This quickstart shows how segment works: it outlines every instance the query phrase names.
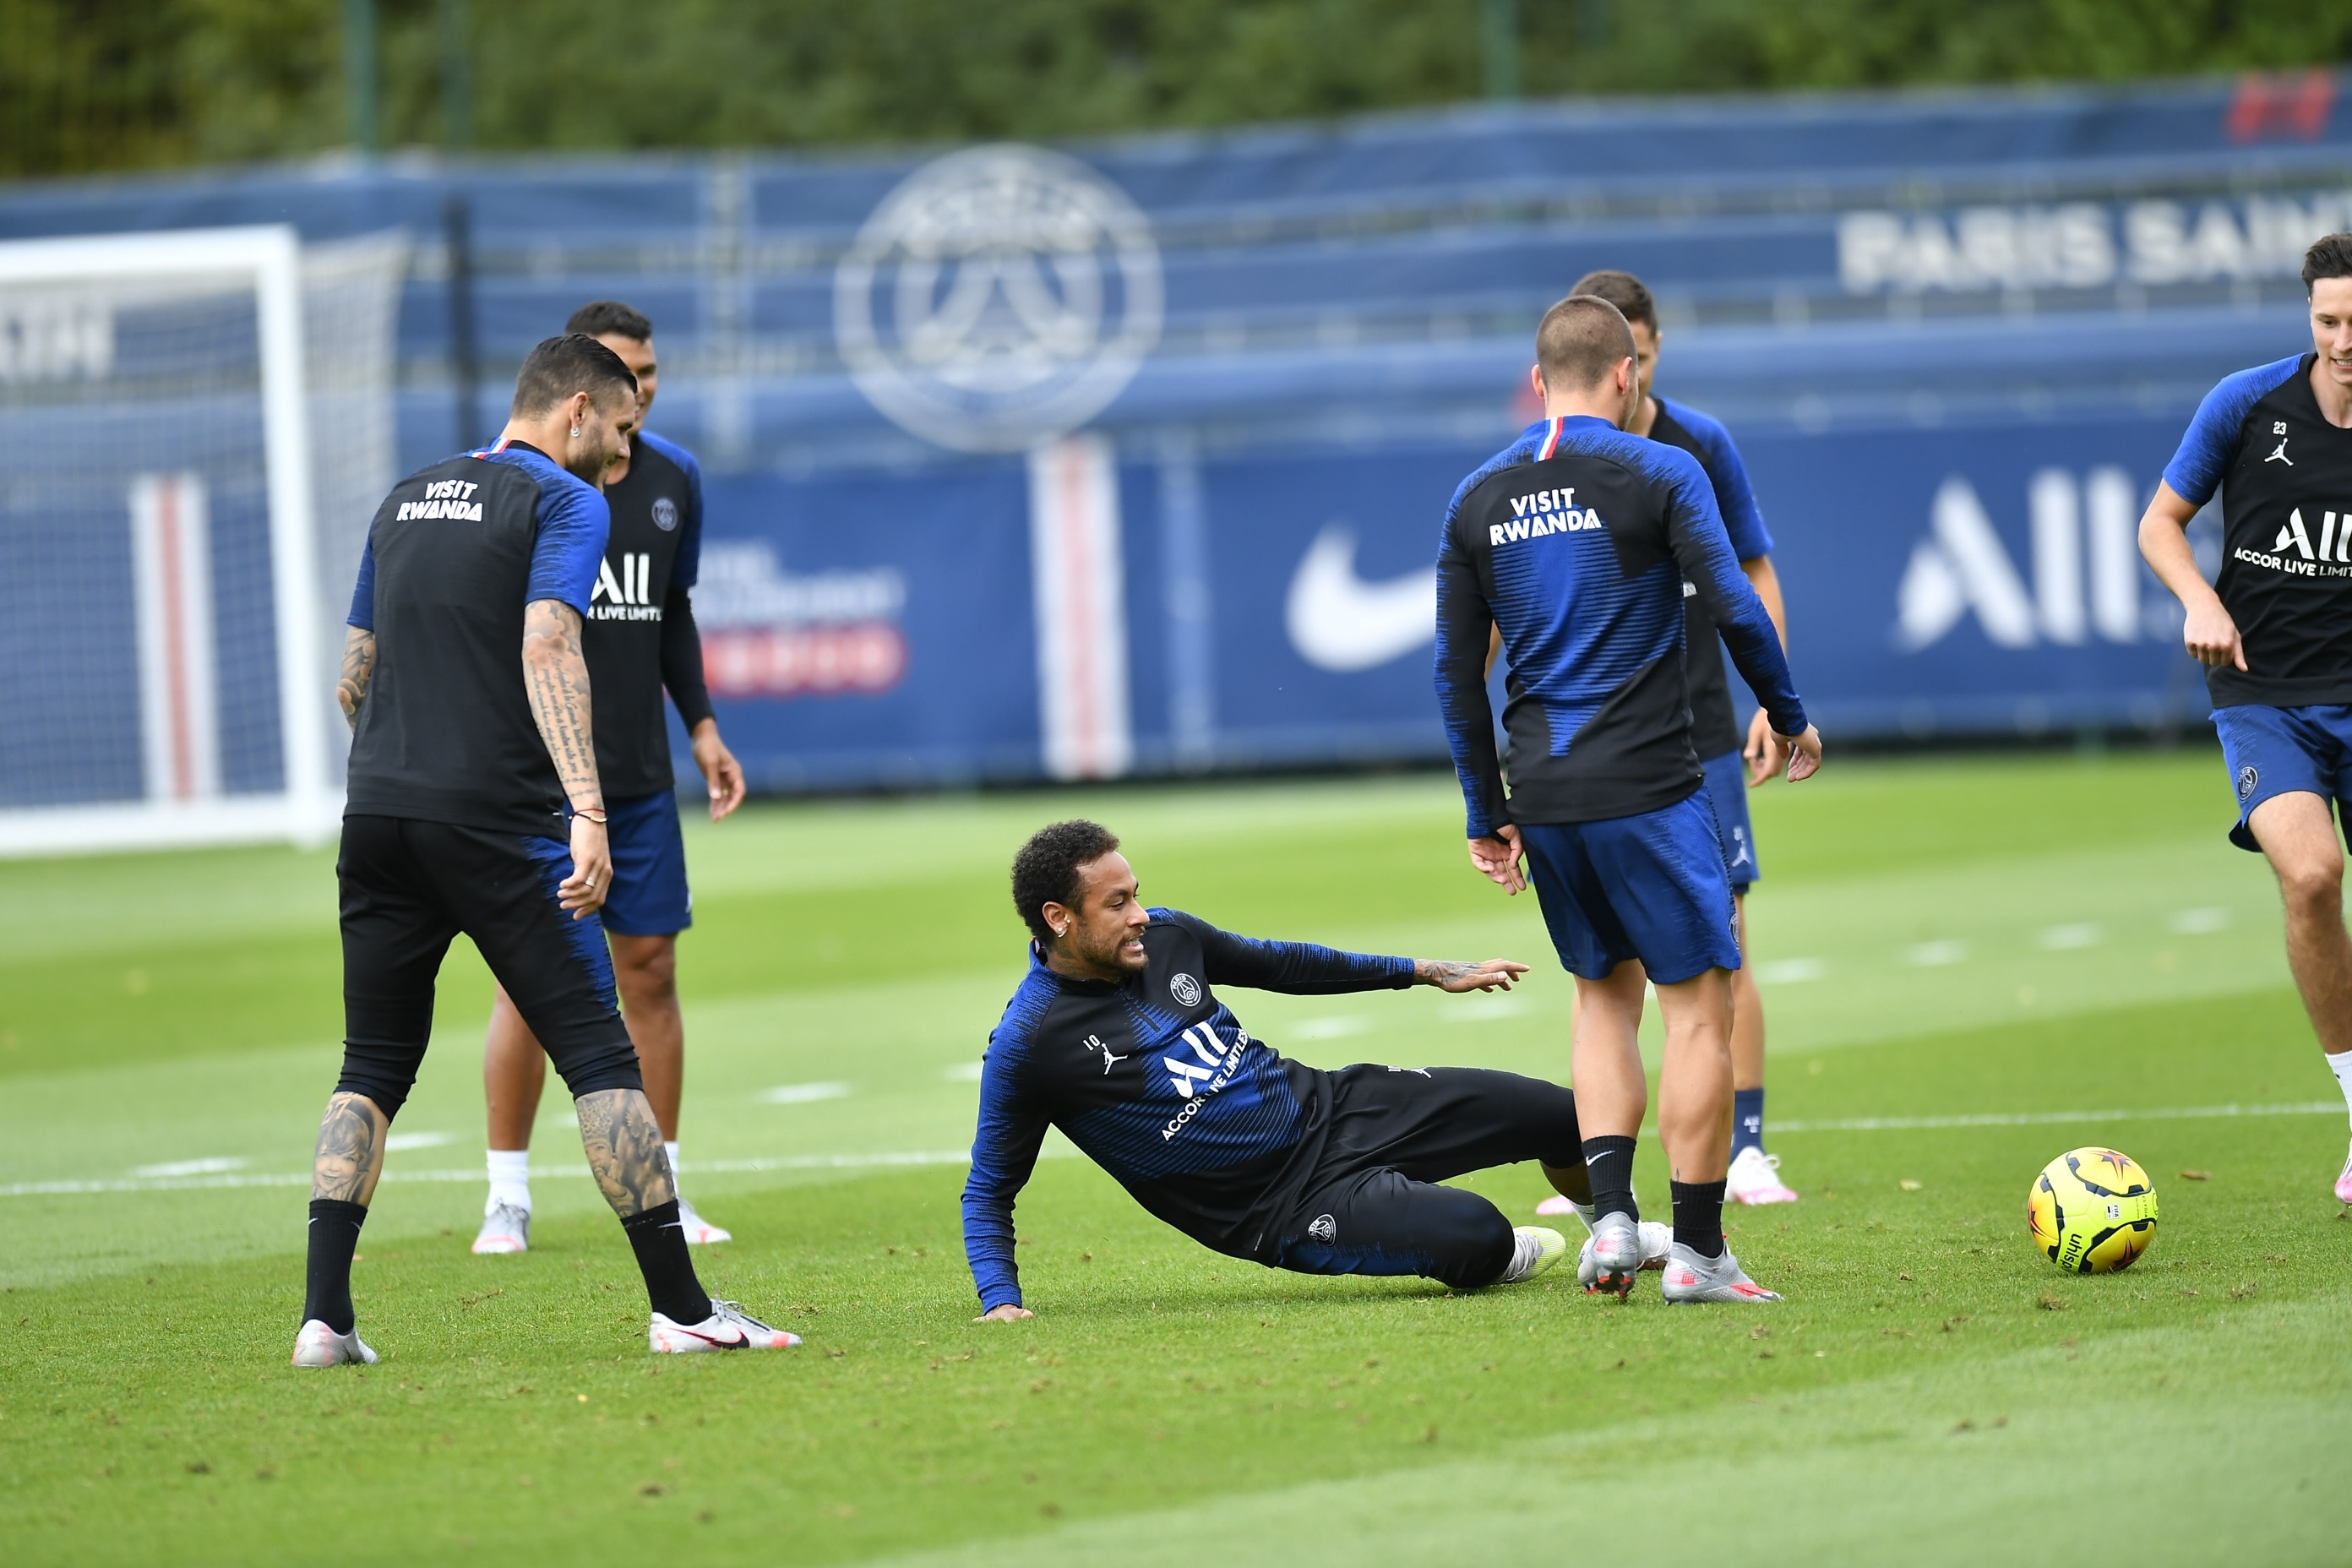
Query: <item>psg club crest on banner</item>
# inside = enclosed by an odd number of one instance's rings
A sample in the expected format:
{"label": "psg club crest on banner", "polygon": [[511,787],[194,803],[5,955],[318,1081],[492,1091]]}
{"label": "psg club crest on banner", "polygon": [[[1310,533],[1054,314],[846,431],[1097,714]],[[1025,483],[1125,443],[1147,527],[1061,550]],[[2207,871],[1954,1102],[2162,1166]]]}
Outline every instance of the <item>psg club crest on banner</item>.
{"label": "psg club crest on banner", "polygon": [[677,525],[679,518],[678,509],[671,498],[665,496],[656,499],[652,505],[651,513],[653,522],[659,531],[666,532],[674,531]]}
{"label": "psg club crest on banner", "polygon": [[921,167],[887,195],[865,224],[835,271],[835,311],[837,345],[854,380],[877,409],[912,433],[947,447],[968,451],[1016,451],[1082,426],[1109,404],[1131,380],[1161,332],[1163,296],[1160,257],[1145,216],[1123,193],[1082,163],[1042,149],[1003,143],[960,151]]}

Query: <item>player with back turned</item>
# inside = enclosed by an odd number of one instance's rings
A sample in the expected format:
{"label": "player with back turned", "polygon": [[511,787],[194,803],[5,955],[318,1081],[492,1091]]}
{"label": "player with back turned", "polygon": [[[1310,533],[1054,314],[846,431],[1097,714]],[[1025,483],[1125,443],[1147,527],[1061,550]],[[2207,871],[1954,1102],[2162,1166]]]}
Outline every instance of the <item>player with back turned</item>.
{"label": "player with back turned", "polygon": [[[1579,1272],[1590,1288],[1627,1294],[1644,1258],[1631,1179],[1634,1136],[1646,1110],[1647,1087],[1637,1042],[1646,984],[1654,984],[1666,1032],[1657,1118],[1673,1183],[1674,1237],[1660,1285],[1667,1301],[1778,1300],[1747,1277],[1724,1242],[1721,1223],[1731,1123],[1731,973],[1739,967],[1728,869],[1693,742],[1685,652],[1684,584],[1690,583],[1771,719],[1768,763],[1802,779],[1819,766],[1820,739],[1806,721],[1771,620],[1738,567],[1706,471],[1687,451],[1624,433],[1643,397],[1633,334],[1622,314],[1604,299],[1572,295],[1548,310],[1536,334],[1537,379],[1547,416],[1463,481],[1447,511],[1439,551],[1436,687],[1465,795],[1472,863],[1512,894],[1532,880],[1558,952],[1577,985],[1572,1064],[1594,1219]],[[1486,654],[1496,627],[1508,662],[1508,792],[1485,682]]]}
{"label": "player with back turned", "polygon": [[[1761,873],[1746,791],[1768,780],[1769,719],[1759,708],[1743,731],[1737,722],[1718,633],[1698,594],[1685,595],[1687,662],[1694,744],[1706,775],[1705,790],[1724,843],[1743,963],[1733,976],[1734,1124],[1727,1193],[1738,1203],[1758,1205],[1795,1202],[1799,1194],[1778,1175],[1779,1159],[1764,1149],[1765,1019],[1748,944],[1744,899]],[[1627,431],[1689,451],[1706,470],[1739,565],[1787,645],[1787,622],[1779,577],[1771,558],[1773,546],[1740,453],[1724,425],[1698,410],[1654,393],[1653,384],[1662,340],[1654,298],[1637,278],[1621,270],[1587,273],[1570,291],[1606,299],[1625,315],[1634,338],[1643,401]]]}
{"label": "player with back turned", "polygon": [[[2343,848],[2331,811],[2352,811],[2352,233],[2335,233],[2310,246],[2304,264],[2313,351],[2228,376],[2204,398],[2138,527],[2143,555],[2184,606],[2183,645],[2207,669],[2208,693],[2240,808],[2231,841],[2266,856],[2282,889],[2290,967],[2329,1068],[2352,1107],[2352,940],[2347,940],[2342,898]],[[2205,583],[2186,538],[2189,522],[2220,491],[2223,558],[2217,582]],[[2333,1194],[2352,1205],[2352,1155],[2347,1155]]]}
{"label": "player with back turned", "polygon": [[638,388],[625,363],[594,339],[575,334],[543,341],[524,359],[507,426],[496,446],[435,464],[395,485],[372,523],[352,603],[339,696],[354,729],[338,872],[346,1015],[344,1065],[323,1119],[314,1158],[305,1308],[292,1359],[301,1368],[376,1361],[357,1333],[350,1276],[361,1227],[383,1164],[388,1131],[412,1087],[431,1037],[436,975],[452,939],[466,933],[571,1087],[589,1167],[628,1236],[651,1300],[648,1343],[656,1352],[776,1348],[799,1342],[704,1292],[680,1230],[675,1185],[630,1037],[620,1016],[597,908],[610,891],[612,867],[582,632],[607,541],[609,514],[594,482],[629,447]]}
{"label": "player with back turned", "polygon": [[[657,369],[650,321],[626,304],[603,300],[575,310],[565,330],[593,337],[618,356],[638,379],[638,424],[628,452],[603,476],[612,529],[583,630],[583,652],[595,694],[598,774],[607,793],[614,878],[601,917],[610,942],[621,1004],[675,1177],[683,1071],[683,1027],[676,984],[677,934],[691,924],[691,903],[663,698],[666,689],[688,734],[692,756],[706,783],[712,821],[730,816],[745,796],[743,773],[721,739],[704,681],[701,649],[689,595],[698,573],[704,521],[700,467],[686,449],[642,427],[655,402]],[[527,1168],[530,1134],[544,1085],[547,1056],[502,988],[495,995],[484,1060],[490,1184],[475,1254],[520,1253],[528,1248],[531,1204]],[[680,1194],[680,1229],[689,1244],[724,1242],[730,1234],[705,1221]]]}

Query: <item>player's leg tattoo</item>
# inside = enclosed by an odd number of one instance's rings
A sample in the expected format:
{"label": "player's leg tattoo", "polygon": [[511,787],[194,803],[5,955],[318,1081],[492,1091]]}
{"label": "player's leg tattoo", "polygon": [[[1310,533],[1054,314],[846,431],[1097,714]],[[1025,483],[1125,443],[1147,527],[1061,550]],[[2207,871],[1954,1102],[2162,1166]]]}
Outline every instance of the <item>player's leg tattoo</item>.
{"label": "player's leg tattoo", "polygon": [[340,1091],[331,1096],[320,1126],[314,1155],[312,1197],[368,1205],[382,1170],[388,1120],[372,1100],[357,1093]]}
{"label": "player's leg tattoo", "polygon": [[670,1203],[677,1195],[659,1127],[641,1089],[618,1089],[582,1094],[576,1101],[582,1141],[593,1173],[613,1210],[623,1218]]}

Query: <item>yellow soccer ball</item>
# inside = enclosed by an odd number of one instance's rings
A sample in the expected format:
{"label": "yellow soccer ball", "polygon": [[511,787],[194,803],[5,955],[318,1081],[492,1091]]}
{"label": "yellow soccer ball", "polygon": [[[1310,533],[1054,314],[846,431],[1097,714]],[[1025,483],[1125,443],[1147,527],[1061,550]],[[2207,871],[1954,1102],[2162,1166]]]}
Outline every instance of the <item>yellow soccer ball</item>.
{"label": "yellow soccer ball", "polygon": [[2028,1195],[2027,1216],[2034,1245],[2063,1269],[2081,1273],[2106,1273],[2128,1267],[2151,1244],[2158,1221],[2158,1201],[2152,1181],[2139,1164],[2118,1151],[2094,1146],[2072,1150],[2049,1163],[2035,1179]]}

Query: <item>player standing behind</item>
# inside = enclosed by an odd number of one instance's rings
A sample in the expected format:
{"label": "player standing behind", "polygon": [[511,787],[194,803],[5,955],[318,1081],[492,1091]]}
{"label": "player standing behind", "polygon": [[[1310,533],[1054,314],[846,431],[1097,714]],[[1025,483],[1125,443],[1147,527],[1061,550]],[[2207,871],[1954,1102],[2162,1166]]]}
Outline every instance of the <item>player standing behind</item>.
{"label": "player standing behind", "polygon": [[431,466],[396,485],[373,521],[355,590],[338,695],[353,729],[338,874],[347,1025],[343,1068],[322,1121],[315,1154],[305,1303],[293,1363],[315,1368],[378,1359],[356,1334],[350,1274],[360,1231],[383,1166],[389,1127],[412,1088],[431,1036],[437,971],[455,935],[465,932],[546,1047],[573,1094],[587,1163],[629,1238],[650,1297],[649,1346],[657,1352],[781,1347],[799,1342],[704,1293],[680,1231],[675,1186],[633,1046],[614,1004],[611,965],[595,910],[610,889],[611,861],[581,632],[608,537],[607,507],[593,481],[627,451],[638,389],[625,364],[591,337],[546,339],[524,360],[507,426],[495,447]]}
{"label": "player standing behind", "polygon": [[[1738,569],[1704,468],[1685,450],[1624,434],[1642,400],[1633,338],[1622,314],[1603,299],[1573,295],[1550,308],[1538,330],[1536,381],[1548,416],[1462,482],[1447,512],[1438,563],[1436,687],[1465,794],[1473,864],[1515,895],[1528,861],[1557,951],[1578,982],[1572,1061],[1595,1218],[1579,1273],[1590,1287],[1628,1294],[1643,1259],[1630,1173],[1648,1089],[1636,1040],[1646,982],[1655,984],[1666,1032],[1658,1121],[1673,1181],[1674,1241],[1661,1282],[1667,1301],[1777,1300],[1744,1275],[1720,1229],[1731,1112],[1731,973],[1740,967],[1727,868],[1692,740],[1684,651],[1684,583],[1691,583],[1772,719],[1766,761],[1776,772],[1789,745],[1790,778],[1809,777],[1821,757],[1769,617]],[[1498,626],[1508,664],[1509,795],[1507,799],[1483,669],[1491,631]]]}
{"label": "player standing behind", "polygon": [[[1706,775],[1705,790],[1723,838],[1743,963],[1732,975],[1734,1121],[1727,1194],[1746,1205],[1794,1202],[1799,1196],[1778,1175],[1779,1160],[1763,1148],[1766,1021],[1746,939],[1745,896],[1760,873],[1745,790],[1768,781],[1769,719],[1760,708],[1753,714],[1743,737],[1737,724],[1717,630],[1698,595],[1685,595],[1687,661],[1694,744]],[[1570,292],[1605,298],[1626,316],[1633,335],[1643,404],[1626,430],[1689,451],[1705,469],[1741,570],[1768,612],[1785,650],[1788,633],[1783,596],[1770,554],[1773,546],[1739,453],[1725,426],[1706,414],[1654,395],[1651,390],[1662,340],[1654,297],[1637,277],[1604,269],[1580,278]]]}
{"label": "player standing behind", "polygon": [[[2315,352],[2229,375],[2204,398],[2138,527],[2143,555],[2185,608],[2185,648],[2205,667],[2214,720],[2240,804],[2231,842],[2266,856],[2282,889],[2289,964],[2330,1069],[2352,1105],[2352,941],[2347,941],[2342,900],[2343,855],[2329,802],[2352,802],[2352,233],[2324,237],[2308,249],[2303,267]],[[2222,498],[2222,562],[2217,583],[2209,587],[2194,563],[2185,530],[2219,488]],[[2337,1200],[2352,1205],[2352,1156],[2333,1187]]]}
{"label": "player standing behind", "polygon": [[[675,984],[677,933],[691,924],[691,907],[662,694],[667,688],[690,738],[694,760],[705,777],[714,823],[736,810],[746,794],[741,769],[720,738],[705,684],[701,649],[689,595],[697,578],[703,517],[701,470],[688,451],[643,428],[657,390],[651,322],[627,304],[598,300],[573,312],[565,331],[595,338],[622,360],[638,378],[638,424],[632,449],[604,476],[612,531],[583,631],[585,659],[596,696],[596,761],[608,800],[614,877],[601,917],[611,945],[622,1006],[675,1176],[682,1082],[682,1020]],[[494,1000],[484,1059],[490,1188],[475,1254],[527,1251],[531,1206],[527,1152],[546,1074],[546,1054],[502,988]],[[725,1242],[730,1234],[704,1221],[681,1194],[679,1221],[689,1244]]]}

